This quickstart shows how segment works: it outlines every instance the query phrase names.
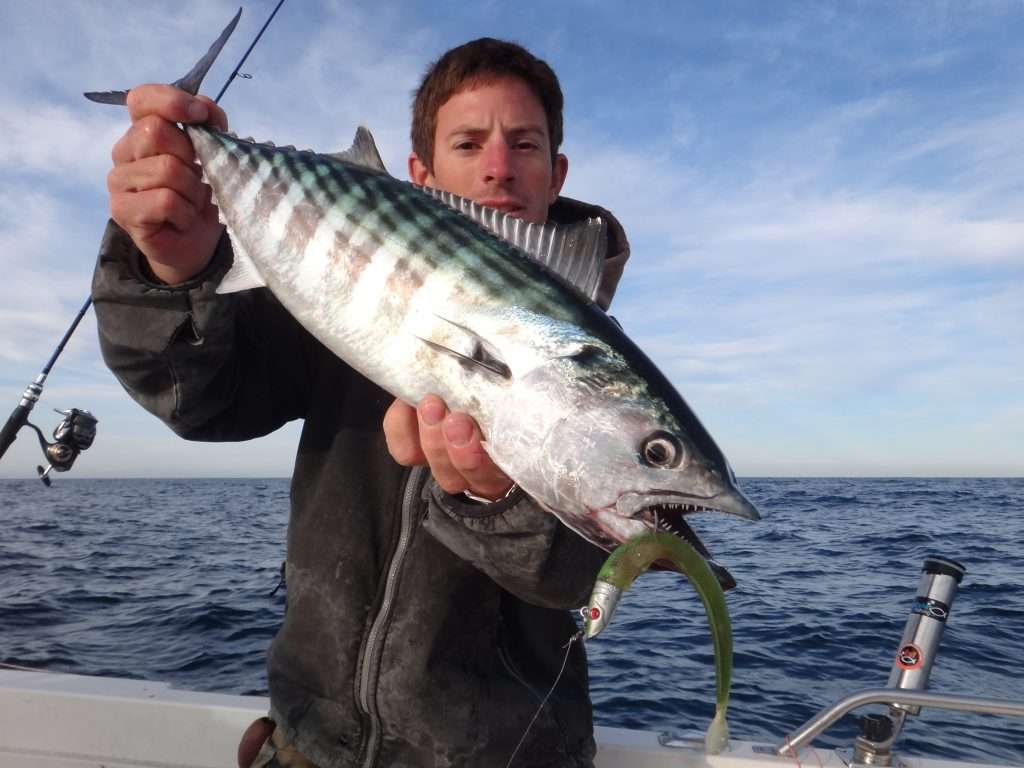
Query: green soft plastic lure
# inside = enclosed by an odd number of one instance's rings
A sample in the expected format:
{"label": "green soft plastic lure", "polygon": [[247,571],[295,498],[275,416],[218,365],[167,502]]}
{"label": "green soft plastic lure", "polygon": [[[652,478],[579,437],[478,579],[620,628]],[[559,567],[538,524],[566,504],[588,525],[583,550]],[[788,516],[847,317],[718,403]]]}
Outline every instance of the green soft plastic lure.
{"label": "green soft plastic lure", "polygon": [[732,670],[732,639],[730,622],[722,588],[704,558],[685,540],[666,532],[654,532],[632,538],[614,550],[598,574],[588,607],[584,609],[585,635],[588,639],[595,637],[608,625],[622,595],[639,575],[657,560],[666,560],[674,562],[688,578],[701,598],[708,618],[713,640],[717,683],[716,712],[705,736],[706,751],[710,754],[719,754],[728,744],[728,728],[726,720]]}

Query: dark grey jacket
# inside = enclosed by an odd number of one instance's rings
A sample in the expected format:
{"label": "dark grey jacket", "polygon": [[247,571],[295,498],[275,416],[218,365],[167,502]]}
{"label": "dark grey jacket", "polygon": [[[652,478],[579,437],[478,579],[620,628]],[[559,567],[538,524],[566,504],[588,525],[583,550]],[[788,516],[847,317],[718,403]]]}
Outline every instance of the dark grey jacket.
{"label": "dark grey jacket", "polygon": [[[220,297],[213,292],[232,256],[225,236],[208,270],[183,286],[167,287],[152,280],[130,238],[111,222],[102,243],[92,289],[104,359],[132,397],[188,440],[235,441],[265,435],[294,418],[305,420],[293,474],[287,548],[287,612],[267,658],[272,717],[301,752],[321,766],[504,766],[557,674],[575,624],[568,610],[584,604],[605,555],[519,493],[492,506],[465,502],[441,492],[424,469],[405,470],[389,457],[382,430],[382,419],[393,398],[342,362],[303,330],[264,288]],[[516,758],[516,766],[589,766],[594,750],[585,653],[577,642],[562,677]],[[552,209],[552,219],[569,219],[599,213],[609,220],[610,248],[600,297],[607,306],[629,252],[621,227],[605,210],[561,200]]]}

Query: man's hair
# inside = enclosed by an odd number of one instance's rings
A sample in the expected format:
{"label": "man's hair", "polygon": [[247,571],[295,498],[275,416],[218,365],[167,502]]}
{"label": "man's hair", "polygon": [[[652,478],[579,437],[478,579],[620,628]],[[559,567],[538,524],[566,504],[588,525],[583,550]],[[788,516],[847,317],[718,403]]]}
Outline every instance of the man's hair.
{"label": "man's hair", "polygon": [[486,37],[471,41],[448,51],[428,68],[414,96],[411,138],[413,151],[432,173],[438,111],[451,97],[468,85],[486,84],[499,78],[509,76],[518,78],[526,84],[538,99],[546,116],[553,165],[563,138],[563,95],[556,75],[549,65],[518,44]]}

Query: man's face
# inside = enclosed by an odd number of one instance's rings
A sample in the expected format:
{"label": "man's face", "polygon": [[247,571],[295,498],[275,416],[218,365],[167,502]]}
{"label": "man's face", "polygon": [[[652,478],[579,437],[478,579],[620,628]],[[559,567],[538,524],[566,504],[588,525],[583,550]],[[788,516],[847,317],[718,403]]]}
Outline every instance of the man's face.
{"label": "man's face", "polygon": [[558,195],[566,176],[568,163],[564,155],[558,155],[553,167],[546,116],[541,103],[525,83],[516,77],[503,77],[496,80],[473,84],[456,93],[438,109],[435,135],[433,173],[412,153],[409,159],[409,174],[414,183],[442,189],[504,211],[524,220],[540,223],[546,222],[548,208]]}

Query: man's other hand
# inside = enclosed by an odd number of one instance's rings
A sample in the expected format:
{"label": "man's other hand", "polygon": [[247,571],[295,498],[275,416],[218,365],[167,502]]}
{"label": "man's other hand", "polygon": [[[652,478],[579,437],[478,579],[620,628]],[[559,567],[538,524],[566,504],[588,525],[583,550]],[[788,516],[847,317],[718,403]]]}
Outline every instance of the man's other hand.
{"label": "man's other hand", "polygon": [[492,461],[482,446],[482,433],[474,419],[465,413],[451,413],[442,399],[435,395],[427,395],[415,408],[396,398],[384,416],[383,428],[389,451],[397,462],[405,466],[428,465],[434,478],[442,489],[451,494],[467,491],[486,499],[497,500],[506,494],[514,483]]}
{"label": "man's other hand", "polygon": [[191,142],[176,123],[210,124],[223,130],[227,128],[227,116],[210,98],[192,95],[167,85],[144,85],[131,89],[126,100],[132,125],[112,149],[113,168],[107,179],[112,219],[126,231],[147,259],[151,270],[159,279],[169,284],[181,283],[199,273],[210,261],[222,231],[209,187],[203,184]]}

